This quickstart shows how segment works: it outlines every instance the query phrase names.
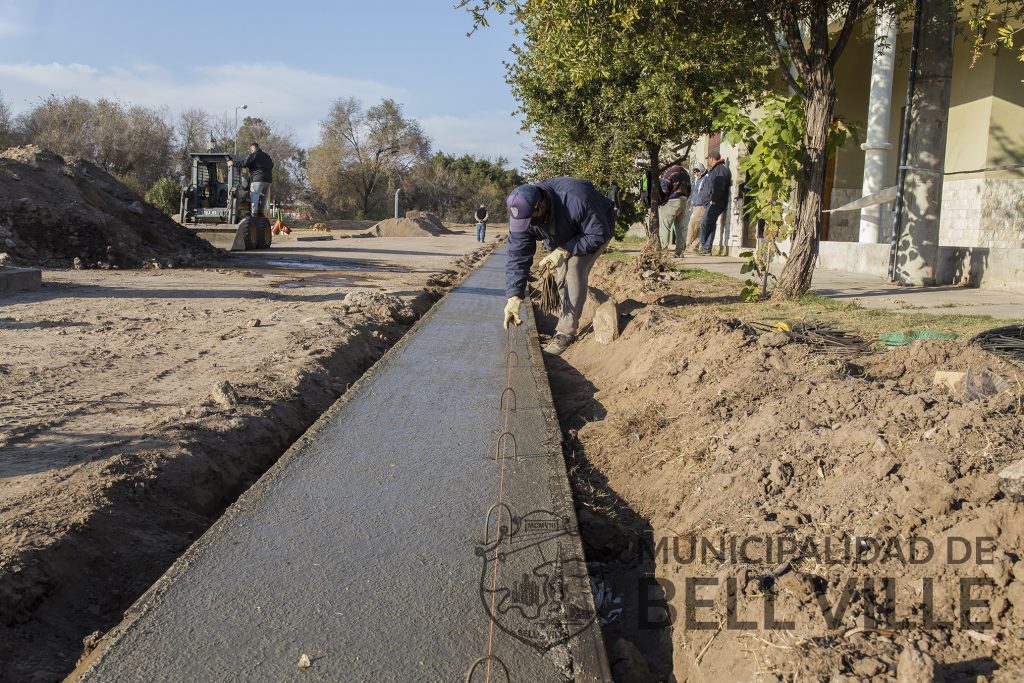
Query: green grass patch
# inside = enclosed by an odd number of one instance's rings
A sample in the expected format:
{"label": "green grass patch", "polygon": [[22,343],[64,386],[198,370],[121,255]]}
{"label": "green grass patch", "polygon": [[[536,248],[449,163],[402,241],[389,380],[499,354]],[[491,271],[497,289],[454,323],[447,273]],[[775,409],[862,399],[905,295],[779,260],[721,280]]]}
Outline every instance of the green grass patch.
{"label": "green grass patch", "polygon": [[613,240],[613,246],[643,246],[646,242],[646,237],[633,236],[627,235],[620,239]]}
{"label": "green grass patch", "polygon": [[734,277],[724,274],[700,268],[694,268],[680,267],[676,269],[685,279],[689,279],[710,282],[714,281],[721,282],[735,282],[738,289],[742,285],[742,281]]}
{"label": "green grass patch", "polygon": [[612,260],[624,263],[631,263],[637,256],[637,252],[631,251],[623,251],[608,249],[601,256],[602,259]]}
{"label": "green grass patch", "polygon": [[857,303],[833,299],[819,295],[808,295],[794,302],[777,302],[769,301],[752,304],[728,304],[715,307],[724,313],[728,313],[745,320],[772,320],[781,319],[793,322],[805,319],[830,323],[839,329],[857,334],[866,339],[875,340],[884,333],[920,330],[957,333],[959,339],[965,341],[979,332],[1003,325],[1010,322],[980,315],[919,313],[900,310],[865,308]]}

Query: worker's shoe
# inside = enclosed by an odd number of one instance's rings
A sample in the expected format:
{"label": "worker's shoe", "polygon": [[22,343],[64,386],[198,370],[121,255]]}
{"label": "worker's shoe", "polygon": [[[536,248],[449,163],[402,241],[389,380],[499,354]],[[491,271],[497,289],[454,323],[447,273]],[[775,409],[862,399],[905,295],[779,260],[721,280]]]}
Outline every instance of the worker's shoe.
{"label": "worker's shoe", "polygon": [[547,345],[543,349],[544,352],[555,356],[560,356],[575,340],[575,336],[569,335],[562,333],[556,333],[549,341]]}

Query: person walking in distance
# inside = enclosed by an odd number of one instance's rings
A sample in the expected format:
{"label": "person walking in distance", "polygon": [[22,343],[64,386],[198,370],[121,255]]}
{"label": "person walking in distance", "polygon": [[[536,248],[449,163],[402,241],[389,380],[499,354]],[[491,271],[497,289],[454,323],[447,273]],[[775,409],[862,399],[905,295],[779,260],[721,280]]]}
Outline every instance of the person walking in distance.
{"label": "person walking in distance", "polygon": [[477,241],[481,242],[485,242],[486,222],[488,217],[488,213],[485,205],[480,205],[474,214],[476,222],[476,233]]}
{"label": "person walking in distance", "polygon": [[[254,142],[249,147],[250,154],[239,162],[237,166],[248,170],[250,175],[250,186],[249,186],[252,216],[262,215],[266,205],[266,201],[272,181],[272,171],[274,163],[270,156],[262,150],[258,144]],[[227,163],[229,167],[233,165],[235,159],[229,158]]]}
{"label": "person walking in distance", "polygon": [[707,188],[708,198],[701,224],[700,253],[710,255],[713,246],[718,220],[725,210],[729,200],[729,195],[732,182],[731,172],[719,152],[710,152],[706,160],[708,169],[704,179],[704,184]]}
{"label": "person walking in distance", "polygon": [[668,249],[674,238],[678,252],[681,239],[682,220],[691,188],[690,176],[682,165],[675,163],[667,168],[662,175],[660,182],[661,195],[664,199],[664,203],[659,207],[659,235],[662,249]]}
{"label": "person walking in distance", "polygon": [[542,241],[550,253],[540,261],[541,270],[554,269],[559,286],[562,303],[555,334],[544,348],[545,353],[561,355],[575,339],[588,290],[588,276],[595,262],[608,245],[613,233],[614,217],[614,204],[587,181],[570,177],[558,177],[517,187],[508,197],[509,231],[506,270],[506,294],[508,298],[504,313],[504,325],[507,330],[510,323],[521,324],[520,308],[524,299],[528,274],[536,252],[536,242]]}

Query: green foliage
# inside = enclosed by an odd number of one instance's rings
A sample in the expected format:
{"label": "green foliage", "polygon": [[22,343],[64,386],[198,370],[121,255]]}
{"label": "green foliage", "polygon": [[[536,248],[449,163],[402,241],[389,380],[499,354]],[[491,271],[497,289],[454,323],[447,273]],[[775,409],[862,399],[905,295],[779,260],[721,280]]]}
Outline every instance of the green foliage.
{"label": "green foliage", "polygon": [[[719,26],[712,41],[694,15],[685,21],[676,10],[663,6],[641,18],[621,0],[547,0],[543,2],[504,2],[462,3],[482,26],[488,9],[507,12],[520,27],[524,42],[512,49],[515,60],[508,66],[508,80],[537,143],[537,155],[530,160],[529,171],[538,175],[570,174],[588,179],[604,190],[614,181],[623,189],[620,231],[647,211],[638,207],[639,197],[628,192],[637,182],[634,161],[640,154],[648,157],[652,172],[659,173],[663,143],[675,143],[685,152],[696,138],[711,131],[716,105],[713,95],[725,83],[730,83],[740,98],[765,87],[768,64],[764,47],[748,39],[745,26],[732,24]],[[648,212],[649,223],[657,220],[655,211]]]}
{"label": "green foliage", "polygon": [[[738,169],[746,174],[743,210],[752,220],[764,222],[763,236],[755,250],[742,253],[741,257],[747,259],[741,270],[743,274],[754,273],[759,281],[747,280],[741,292],[741,300],[754,302],[767,295],[769,280],[777,280],[770,270],[772,260],[781,254],[777,244],[792,236],[795,218],[788,207],[806,155],[804,144],[805,109],[802,98],[797,95],[786,97],[773,94],[765,97],[756,116],[736,105],[728,92],[719,96],[720,113],[715,120],[716,127],[724,131],[728,141],[743,148],[745,152]],[[829,134],[829,153],[833,154],[850,139],[858,137],[856,129],[838,117],[833,121]]]}
{"label": "green foliage", "polygon": [[[972,0],[969,5],[970,13],[968,24],[972,37],[972,67],[985,51],[995,53],[1001,48],[1012,50],[1016,49],[1018,60],[1024,61],[1024,45],[1016,44],[1016,38],[1024,29],[1024,1],[1018,0],[1007,2],[999,2],[995,0]],[[959,5],[968,5],[964,0],[960,0]]]}
{"label": "green foliage", "polygon": [[138,177],[130,174],[123,174],[113,173],[112,176],[132,191],[141,196],[146,193],[146,189]]}
{"label": "green foliage", "polygon": [[773,281],[777,279],[770,269],[771,257],[766,257],[764,253],[759,253],[766,242],[762,242],[757,250],[742,252],[739,257],[746,259],[741,268],[741,275],[753,274],[758,279],[747,278],[740,292],[740,300],[746,303],[755,303],[767,296],[768,282],[770,277]]}
{"label": "green foliage", "polygon": [[739,170],[747,174],[744,209],[751,218],[765,222],[765,239],[779,241],[789,236],[792,225],[792,216],[786,213],[785,207],[800,171],[804,153],[803,141],[804,109],[802,100],[798,96],[786,97],[775,95],[765,96],[757,117],[734,103],[729,93],[718,95],[721,113],[715,120],[715,126],[725,131],[726,140],[736,145],[742,145],[746,152],[739,163]]}
{"label": "green foliage", "polygon": [[166,214],[172,216],[178,214],[180,207],[181,188],[179,182],[172,178],[168,177],[164,177],[159,180],[146,192],[144,197],[145,201],[157,208]]}
{"label": "green foliage", "polygon": [[494,160],[470,155],[454,156],[438,152],[431,157],[415,165],[403,180],[402,184],[407,204],[412,208],[434,212],[445,221],[472,223],[475,211],[479,205],[487,206],[489,223],[499,223],[507,220],[505,199],[512,190],[526,181],[515,168],[508,168],[508,161],[502,157]]}

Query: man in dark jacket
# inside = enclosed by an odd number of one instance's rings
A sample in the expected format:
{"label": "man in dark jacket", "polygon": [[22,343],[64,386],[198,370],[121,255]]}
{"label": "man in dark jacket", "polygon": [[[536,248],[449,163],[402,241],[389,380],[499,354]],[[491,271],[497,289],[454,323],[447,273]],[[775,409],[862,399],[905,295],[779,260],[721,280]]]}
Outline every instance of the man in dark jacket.
{"label": "man in dark jacket", "polygon": [[708,197],[701,225],[700,253],[707,255],[711,253],[718,221],[727,206],[732,182],[731,172],[718,152],[713,152],[708,155],[706,162],[708,170],[705,175],[702,188],[702,193],[706,192]]}
{"label": "man in dark jacket", "polygon": [[[272,171],[274,164],[270,156],[262,150],[257,143],[252,143],[249,148],[250,154],[238,163],[239,167],[249,169],[250,179],[250,187],[249,187],[253,216],[262,215],[262,211],[265,206],[270,184],[272,183]],[[231,166],[234,162],[230,157],[227,164]]]}
{"label": "man in dark jacket", "polygon": [[528,275],[536,250],[536,241],[542,241],[550,252],[540,263],[541,269],[553,268],[560,285],[562,304],[555,335],[544,349],[548,354],[559,355],[574,341],[587,294],[589,272],[613,235],[614,205],[589,182],[572,177],[559,177],[517,187],[509,196],[507,202],[509,218],[508,258],[506,268],[506,294],[509,298],[504,311],[504,324],[507,329],[510,322],[521,324],[519,310],[524,298]]}
{"label": "man in dark jacket", "polygon": [[486,222],[488,217],[488,213],[485,205],[480,205],[475,212],[474,216],[476,221],[476,231],[477,241],[481,242],[485,242]]}

